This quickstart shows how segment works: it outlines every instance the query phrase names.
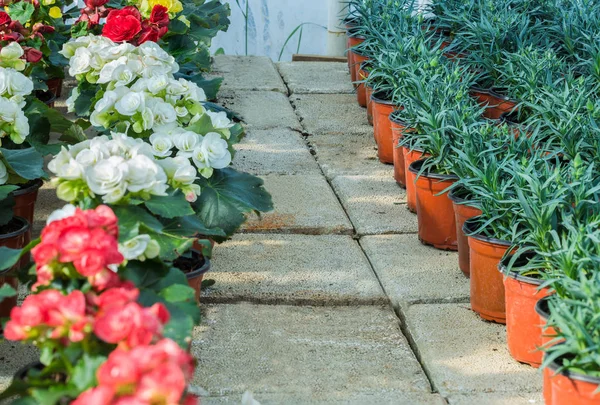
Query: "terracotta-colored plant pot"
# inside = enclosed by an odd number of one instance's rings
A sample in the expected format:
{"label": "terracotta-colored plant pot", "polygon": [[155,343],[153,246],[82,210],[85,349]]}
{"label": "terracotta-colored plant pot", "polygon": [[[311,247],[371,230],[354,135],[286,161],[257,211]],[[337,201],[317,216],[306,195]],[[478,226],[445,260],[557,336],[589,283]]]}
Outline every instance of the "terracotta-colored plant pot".
{"label": "terracotta-colored plant pot", "polygon": [[[33,224],[34,219],[35,205],[38,195],[39,190],[42,186],[43,182],[40,178],[29,183],[23,187],[17,190],[12,193],[15,203],[13,210],[14,215],[24,218],[28,221],[29,224]],[[24,267],[30,263],[30,255],[24,255],[19,262],[19,267]],[[29,228],[24,237],[24,245],[28,245],[31,240],[31,228]]]}
{"label": "terracotta-colored plant pot", "polygon": [[509,351],[512,357],[519,362],[528,364],[537,368],[541,365],[543,358],[543,352],[539,349],[542,345],[542,333],[543,325],[540,321],[540,317],[537,313],[535,308],[538,301],[551,293],[549,288],[540,289],[543,280],[520,275],[515,271],[507,272],[507,264],[511,259],[509,255],[499,266],[501,273],[505,275],[504,280],[505,294],[507,342]]}
{"label": "terracotta-colored plant pot", "polygon": [[457,232],[458,255],[459,263],[459,267],[466,277],[470,277],[470,251],[467,237],[463,231],[463,227],[466,220],[482,214],[481,210],[474,206],[470,205],[468,200],[460,197],[461,189],[453,189],[448,193],[448,197],[452,200],[455,217]]}
{"label": "terracotta-colored plant pot", "polygon": [[367,103],[367,120],[369,124],[373,126],[374,125],[373,116],[373,104],[371,98],[373,94],[373,90],[370,86],[366,85],[365,88],[366,97]]}
{"label": "terracotta-colored plant pot", "polygon": [[359,45],[364,42],[365,38],[360,36],[351,36],[349,39],[349,44],[350,46],[347,52],[349,61],[349,66],[352,82],[356,88],[357,74],[357,70],[355,67],[356,64],[355,57],[356,54],[351,49]]}
{"label": "terracotta-colored plant pot", "polygon": [[404,157],[404,153],[403,148],[398,145],[404,134],[412,130],[402,121],[396,118],[392,114],[389,118],[391,123],[392,129],[393,158],[394,170],[394,177],[398,185],[403,188],[406,188],[406,177]]}
{"label": "terracotta-colored plant pot", "polygon": [[376,93],[371,96],[373,107],[374,134],[378,147],[378,157],[381,163],[393,164],[393,144],[392,127],[389,118],[390,114],[394,111],[394,104],[391,100],[387,100],[383,93]]}
{"label": "terracotta-colored plant pot", "polygon": [[197,259],[193,269],[184,271],[186,275],[188,282],[189,286],[195,290],[195,299],[198,304],[200,302],[201,288],[204,275],[209,271],[211,267],[211,263],[208,258],[203,256],[199,250],[192,249],[192,254],[194,259]]}
{"label": "terracotta-colored plant pot", "polygon": [[62,96],[63,79],[61,78],[54,78],[46,80],[46,85],[48,86],[48,90],[51,92],[58,98]]}
{"label": "terracotta-colored plant pot", "polygon": [[[367,107],[366,88],[364,81],[363,83],[359,83],[356,89],[357,101],[360,107]],[[362,68],[365,64],[361,64],[361,66],[358,71],[358,80],[363,81],[367,79],[369,74],[367,71]]]}
{"label": "terracotta-colored plant pot", "polygon": [[[550,342],[555,339],[557,334],[555,328],[546,326],[550,315],[548,304],[548,300],[549,296],[542,298],[536,303],[535,310],[539,317],[539,321],[542,326],[541,343],[541,347],[546,347],[551,344]],[[546,404],[552,404],[552,397],[551,380],[552,372],[548,366],[543,371],[544,384],[543,385],[543,396]]]}
{"label": "terracotta-colored plant pot", "polygon": [[503,277],[498,270],[498,264],[511,245],[508,241],[490,238],[480,234],[471,235],[477,228],[476,221],[478,217],[465,221],[463,229],[468,236],[470,251],[470,300],[472,310],[480,315],[483,319],[503,324],[506,324],[505,295]]}
{"label": "terracotta-colored plant pot", "polygon": [[424,152],[424,151],[416,149],[411,150],[406,146],[402,147],[403,152],[405,168],[407,205],[408,210],[414,213],[417,213],[417,203],[415,182],[416,180],[416,175],[415,175],[409,171],[409,168],[412,163],[416,161],[430,156],[430,154]]}
{"label": "terracotta-colored plant pot", "polygon": [[432,246],[437,249],[454,251],[458,249],[457,242],[455,217],[452,202],[448,197],[447,193],[440,194],[458,180],[458,177],[453,175],[445,175],[428,172],[424,172],[419,175],[425,160],[419,160],[410,164],[409,171],[416,176],[416,191],[418,226],[418,233],[420,241],[424,244]]}
{"label": "terracotta-colored plant pot", "polygon": [[600,378],[566,371],[556,373],[560,366],[556,361],[549,365],[549,375],[544,384],[550,383],[551,395],[550,402],[545,405],[600,405]]}
{"label": "terracotta-colored plant pot", "polygon": [[513,112],[517,110],[517,102],[508,98],[498,94],[491,90],[487,90],[475,88],[471,88],[470,93],[471,97],[475,98],[482,107],[487,107],[483,114],[484,117],[497,120],[504,114]]}
{"label": "terracotta-colored plant pot", "polygon": [[[0,234],[0,246],[15,249],[22,249],[25,245],[24,238],[30,227],[29,222],[24,218],[15,216],[9,223],[10,230],[3,234]],[[17,297],[5,298],[0,304],[0,318],[9,317],[11,309],[17,305]],[[18,286],[18,279],[9,274],[12,268],[0,273],[0,287],[5,284],[12,286],[16,290]],[[18,267],[19,263],[14,266]]]}

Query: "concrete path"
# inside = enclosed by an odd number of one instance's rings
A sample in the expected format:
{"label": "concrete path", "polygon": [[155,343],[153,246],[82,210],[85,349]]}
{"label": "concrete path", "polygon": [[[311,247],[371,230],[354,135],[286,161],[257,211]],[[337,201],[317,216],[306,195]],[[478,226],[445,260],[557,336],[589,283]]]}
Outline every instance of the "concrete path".
{"label": "concrete path", "polygon": [[[272,63],[269,58],[217,56],[214,73],[225,78],[219,101],[244,116],[248,135],[238,148],[234,166],[262,177],[273,196],[276,211],[251,219],[234,239],[216,248],[211,277],[217,283],[202,295],[203,322],[195,331],[192,348],[200,363],[194,383],[207,391],[202,404],[239,404],[243,393],[248,390],[263,404],[293,404],[508,405],[541,404],[541,377],[537,371],[513,361],[506,350],[504,327],[481,321],[469,308],[469,283],[458,268],[456,255],[423,246],[417,241],[417,217],[406,210],[405,192],[394,183],[392,167],[378,163],[371,127],[367,123],[364,109],[358,107],[344,63]],[[0,390],[7,384],[16,368],[36,358],[35,350],[5,341],[0,346]],[[36,209],[35,232],[40,230],[49,212],[63,205],[48,184],[41,190]]]}
{"label": "concrete path", "polygon": [[202,404],[239,403],[243,391],[250,390],[261,404],[401,404],[418,405],[541,404],[541,378],[537,371],[513,361],[506,350],[504,327],[481,321],[469,308],[469,283],[457,267],[457,255],[423,246],[417,239],[417,217],[406,210],[405,192],[394,183],[391,166],[378,163],[371,128],[367,123],[365,111],[357,105],[346,66],[342,63],[272,63],[268,58],[218,56],[214,70],[226,78],[220,101],[244,116],[248,135],[238,148],[234,166],[261,176],[274,199],[275,211],[251,220],[233,240],[217,247],[210,276],[217,283],[202,296],[204,320],[195,332],[193,349],[200,362],[195,382],[209,393]]}

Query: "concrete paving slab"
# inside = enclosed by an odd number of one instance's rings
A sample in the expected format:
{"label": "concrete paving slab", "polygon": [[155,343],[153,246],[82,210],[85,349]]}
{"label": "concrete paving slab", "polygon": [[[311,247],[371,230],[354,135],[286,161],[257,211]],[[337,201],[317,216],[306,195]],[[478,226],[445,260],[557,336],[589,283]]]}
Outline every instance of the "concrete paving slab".
{"label": "concrete paving slab", "polygon": [[32,234],[34,237],[38,237],[46,223],[47,218],[52,212],[65,206],[67,202],[60,200],[56,195],[56,189],[50,182],[46,182],[38,192],[38,197],[35,204],[34,218],[34,222],[32,225]]}
{"label": "concrete paving slab", "polygon": [[270,130],[257,130],[249,131],[240,144],[234,146],[237,151],[233,164],[234,168],[257,175],[274,174],[304,174],[321,175],[321,170],[311,154],[303,138],[299,133],[286,129],[272,129]]}
{"label": "concrete paving slab", "polygon": [[512,359],[507,348],[505,326],[483,321],[470,309],[468,304],[426,304],[410,306],[405,313],[407,327],[412,339],[416,343],[421,360],[436,389],[445,397],[451,394],[492,393],[512,393],[520,396],[540,393],[542,388],[542,378],[537,369],[519,363]]}
{"label": "concrete paving slab", "polygon": [[406,195],[405,190],[399,187],[391,175],[387,173],[379,173],[373,175],[351,176],[337,176],[331,182],[338,196],[356,229],[357,235],[401,233],[414,233],[418,231],[417,219],[416,215],[409,212],[406,207]]}
{"label": "concrete paving slab", "polygon": [[256,92],[244,91],[236,91],[235,93],[230,91],[223,91],[219,93],[219,103],[242,116],[248,129],[259,129],[288,128],[301,131],[302,128],[287,96],[281,93],[265,91]]}
{"label": "concrete paving slab", "polygon": [[298,115],[306,132],[313,135],[342,135],[363,134],[372,136],[373,129],[368,123],[366,117],[366,109],[362,108],[357,104],[355,95],[349,94],[299,94],[290,96],[290,99],[295,108]]}
{"label": "concrete paving slab", "polygon": [[269,57],[255,56],[242,56],[218,55],[214,58],[211,76],[222,76],[224,80],[221,87],[221,91],[233,90],[268,91],[273,91],[287,94],[287,89],[276,68],[275,65]]}
{"label": "concrete paving slab", "polygon": [[380,172],[386,172],[388,176],[393,176],[393,166],[380,163],[377,157],[377,148],[372,136],[373,135],[361,133],[347,136],[331,135],[316,135],[307,137],[307,140],[315,152],[317,160],[321,168],[328,179],[332,179],[339,175],[353,175],[376,174]]}
{"label": "concrete paving slab", "polygon": [[250,213],[249,220],[242,228],[244,232],[324,234],[353,234],[353,227],[342,207],[331,188],[322,175],[280,175],[273,174],[261,176],[265,182],[265,188],[272,194],[275,211],[263,214],[259,217]]}
{"label": "concrete paving slab", "polygon": [[13,375],[22,367],[28,364],[39,360],[39,351],[33,346],[21,344],[20,342],[14,342],[3,340],[0,343],[0,393],[11,383]]}
{"label": "concrete paving slab", "polygon": [[390,235],[368,236],[361,238],[360,243],[371,263],[383,287],[394,306],[405,308],[410,304],[422,303],[469,302],[470,288],[469,279],[465,277],[458,267],[458,253],[441,251],[420,243],[417,236],[413,235]]}
{"label": "concrete paving slab", "polygon": [[[438,394],[409,393],[399,392],[355,393],[339,392],[327,392],[329,393],[291,394],[259,394],[254,396],[254,399],[262,405],[328,405],[332,404],[357,405],[373,404],[382,405],[447,405],[447,402]],[[241,395],[234,395],[225,397],[202,397],[202,405],[240,404]]]}
{"label": "concrete paving slab", "polygon": [[255,305],[244,303],[235,305],[209,305],[204,307],[203,323],[195,330],[192,352],[199,361],[193,384],[203,387],[213,396],[241,394],[249,389],[260,402],[262,394],[274,394],[316,396],[326,399],[330,393],[337,395],[359,394],[369,396],[384,393],[400,395],[409,392],[425,394],[430,392],[429,383],[401,332],[393,312],[387,307],[372,306],[362,307],[306,307]]}
{"label": "concrete paving slab", "polygon": [[448,399],[448,403],[451,405],[514,405],[533,405],[537,404],[542,405],[544,404],[543,396],[541,392],[539,393],[529,393],[515,394],[511,393],[495,394],[483,394],[461,395],[451,395]]}
{"label": "concrete paving slab", "polygon": [[248,234],[234,236],[234,239],[215,247],[211,273],[207,277],[216,280],[216,284],[202,297],[203,302],[225,302],[248,301],[276,304],[340,305],[379,304],[388,302],[366,258],[357,243],[350,236],[328,235],[269,235]]}
{"label": "concrete paving slab", "polygon": [[338,62],[281,62],[276,65],[281,75],[289,90],[293,94],[338,94],[343,93],[350,94],[354,94],[355,90],[352,84],[347,64]]}

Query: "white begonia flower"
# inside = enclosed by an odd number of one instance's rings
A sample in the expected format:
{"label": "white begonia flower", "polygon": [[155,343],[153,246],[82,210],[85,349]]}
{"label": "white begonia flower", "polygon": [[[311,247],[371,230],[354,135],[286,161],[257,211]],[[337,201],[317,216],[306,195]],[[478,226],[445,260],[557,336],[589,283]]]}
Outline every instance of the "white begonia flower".
{"label": "white begonia flower", "polygon": [[93,41],[93,36],[83,36],[75,38],[70,40],[64,44],[62,50],[58,52],[68,59],[71,59],[74,55],[77,48],[90,46],[88,45]]}
{"label": "white begonia flower", "polygon": [[[203,89],[199,87],[196,83],[190,82],[188,82],[188,91],[185,95],[190,99],[194,101],[201,102],[206,101],[207,99],[206,95]],[[179,79],[181,80],[179,81],[183,80],[185,79]]]}
{"label": "white begonia flower", "polygon": [[141,116],[142,118],[142,126],[143,130],[148,130],[152,129],[155,123],[155,116],[151,108],[150,107],[146,107],[142,112]]}
{"label": "white begonia flower", "polygon": [[218,169],[222,169],[228,166],[231,162],[231,153],[229,152],[227,142],[221,138],[221,135],[214,133],[209,133],[204,136],[201,146],[196,148],[193,152],[192,157],[193,160],[199,170],[207,168]]}
{"label": "white begonia flower", "polygon": [[103,196],[103,200],[108,203],[116,203],[124,196],[126,189],[126,184],[125,180],[128,174],[129,167],[125,159],[119,156],[112,156],[107,159],[100,161],[96,165],[85,168],[85,178],[90,189],[95,194]]}
{"label": "white begonia flower", "polygon": [[89,72],[91,70],[92,54],[86,47],[81,47],[76,49],[74,56],[70,59],[69,66],[69,73],[71,76],[75,76]]}
{"label": "white begonia flower", "polygon": [[131,91],[141,92],[145,92],[148,91],[148,85],[150,81],[150,79],[141,78],[136,81],[130,88]]}
{"label": "white begonia flower", "polygon": [[0,95],[0,128],[4,127],[4,129],[0,129],[0,137],[4,137],[8,135],[15,144],[22,144],[29,133],[29,123],[27,118],[21,108],[19,104]]}
{"label": "white begonia flower", "polygon": [[153,152],[155,156],[162,157],[166,157],[171,155],[174,144],[172,140],[170,135],[163,133],[154,133],[150,136],[149,140],[152,146]]}
{"label": "white begonia flower", "polygon": [[0,185],[5,185],[8,180],[9,174],[8,176],[8,171],[3,161],[0,160]]}
{"label": "white begonia flower", "polygon": [[24,50],[18,42],[12,42],[5,46],[0,50],[0,59],[5,59],[9,60],[20,59],[24,54]]}
{"label": "white begonia flower", "polygon": [[172,139],[175,146],[178,150],[177,156],[182,156],[187,158],[191,157],[192,153],[200,144],[202,137],[194,132],[181,129],[172,134]]}
{"label": "white begonia flower", "polygon": [[27,96],[33,92],[33,81],[29,78],[21,73],[13,69],[0,68],[3,74],[0,77],[0,95],[19,96]]}
{"label": "white begonia flower", "polygon": [[[147,258],[151,259],[157,257],[160,252],[160,247],[156,241],[152,240],[150,236],[146,234],[142,234],[131,239],[122,244],[119,244],[119,251],[126,260],[143,260]],[[157,251],[157,245],[158,247],[158,254]]]}
{"label": "white begonia flower", "polygon": [[116,60],[111,61],[107,63],[101,68],[97,82],[98,83],[103,84],[108,83],[113,80],[115,70],[120,66],[124,66],[127,62],[127,58],[123,56],[123,57],[119,58]]}
{"label": "white begonia flower", "polygon": [[153,98],[149,106],[152,110],[154,114],[154,121],[156,125],[162,125],[175,122],[177,121],[177,115],[174,107],[170,104],[165,102],[158,98]]}
{"label": "white begonia flower", "polygon": [[100,100],[98,100],[94,107],[94,110],[99,113],[110,111],[118,100],[119,96],[117,92],[109,90],[105,92]]}
{"label": "white begonia flower", "polygon": [[182,106],[178,106],[174,108],[177,115],[179,118],[186,117],[189,113],[189,112],[186,107]]}
{"label": "white begonia flower", "polygon": [[147,88],[152,94],[156,94],[167,88],[170,82],[169,78],[166,74],[162,74],[154,77],[150,80],[148,81]]}
{"label": "white begonia flower", "polygon": [[125,63],[116,67],[112,73],[112,79],[114,87],[127,86],[136,79],[136,75]]}
{"label": "white begonia flower", "polygon": [[127,182],[127,189],[132,192],[136,192],[145,191],[155,195],[166,195],[167,184],[166,186],[167,177],[163,169],[151,159],[143,155],[138,155],[127,161],[128,169],[126,180]]}
{"label": "white begonia flower", "polygon": [[119,114],[127,116],[133,116],[135,113],[143,111],[145,107],[145,94],[140,92],[128,92],[120,99],[115,103],[115,108]]}
{"label": "white begonia flower", "polygon": [[228,129],[234,126],[234,124],[227,116],[226,112],[213,112],[209,110],[206,110],[206,114],[210,117],[212,125],[216,129]]}
{"label": "white begonia flower", "polygon": [[54,211],[47,217],[46,225],[49,225],[50,223],[74,216],[76,212],[76,207],[71,204],[67,204],[62,208]]}
{"label": "white begonia flower", "polygon": [[70,97],[68,97],[66,101],[67,111],[71,113],[75,112],[75,101],[76,101],[80,94],[79,89],[77,88],[73,88]]}

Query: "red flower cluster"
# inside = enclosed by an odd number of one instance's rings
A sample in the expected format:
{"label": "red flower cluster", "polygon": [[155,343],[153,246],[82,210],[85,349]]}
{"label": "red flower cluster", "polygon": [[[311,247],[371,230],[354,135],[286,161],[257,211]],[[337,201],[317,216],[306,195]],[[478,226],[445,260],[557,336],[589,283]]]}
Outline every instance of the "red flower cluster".
{"label": "red flower cluster", "polygon": [[[82,393],[71,405],[88,405],[92,404],[115,405],[148,405],[152,404],[179,405],[185,393],[186,383],[192,376],[194,368],[194,359],[174,342],[168,339],[164,339],[152,346],[138,346],[128,351],[117,349],[110,354],[106,362],[100,366],[97,372],[98,386]],[[197,399],[191,396],[186,396],[183,400],[183,404],[188,405],[197,404]]]}
{"label": "red flower cluster", "polygon": [[45,286],[50,284],[57,274],[65,274],[65,264],[72,266],[79,275],[87,278],[92,285],[98,290],[103,290],[120,284],[120,278],[108,267],[118,265],[125,260],[118,249],[118,233],[117,218],[112,210],[106,206],[100,206],[94,210],[83,211],[78,208],[75,215],[50,223],[41,233],[41,243],[32,250],[33,259],[36,263],[37,281],[32,287],[34,291],[40,286]]}
{"label": "red flower cluster", "polygon": [[80,10],[80,16],[76,23],[83,22],[87,22],[88,30],[99,24],[102,18],[106,18],[108,14],[111,10],[105,7],[109,0],[85,0],[85,7]]}
{"label": "red flower cluster", "polygon": [[56,340],[64,340],[64,343],[81,341],[92,329],[92,317],[86,313],[86,300],[84,295],[79,289],[66,296],[56,290],[47,290],[35,295],[30,295],[24,301],[21,307],[12,308],[10,321],[6,324],[4,335],[7,340],[26,340],[34,336],[44,335]]}
{"label": "red flower cluster", "polygon": [[[39,39],[44,40],[44,35],[55,31],[54,27],[46,25],[37,22],[32,28],[25,28],[20,22],[15,20],[13,21],[7,13],[3,11],[0,11],[0,41],[11,42],[21,42],[32,39]],[[43,56],[42,52],[34,48],[26,46],[22,46],[23,50],[25,51],[24,58],[28,63],[36,63],[40,61]]]}
{"label": "red flower cluster", "polygon": [[148,308],[141,307],[136,301],[140,292],[131,282],[125,282],[118,287],[109,289],[99,295],[92,292],[85,295],[77,289],[67,296],[56,290],[46,290],[38,294],[28,296],[21,307],[12,308],[10,321],[6,324],[5,339],[18,341],[22,340],[41,341],[46,338],[62,341],[64,345],[82,340],[93,332],[95,336],[106,343],[117,344],[119,348],[127,349],[152,343],[161,337],[163,328],[170,318],[169,312],[163,304],[158,303]]}
{"label": "red flower cluster", "polygon": [[121,9],[117,9],[111,10],[107,17],[106,23],[103,28],[102,35],[110,39],[115,42],[129,42],[137,46],[147,41],[157,42],[160,38],[168,32],[169,21],[168,8],[157,4],[152,10],[151,14],[149,19],[143,19],[137,8],[133,6],[128,6]]}
{"label": "red flower cluster", "polygon": [[124,349],[152,343],[156,337],[161,335],[163,327],[170,319],[170,314],[164,305],[158,303],[148,308],[141,307],[136,301],[140,291],[130,284],[126,284],[119,288],[113,288],[104,292],[95,300],[98,307],[93,328],[95,335],[105,342],[115,344]]}

